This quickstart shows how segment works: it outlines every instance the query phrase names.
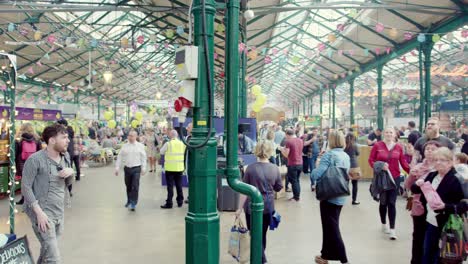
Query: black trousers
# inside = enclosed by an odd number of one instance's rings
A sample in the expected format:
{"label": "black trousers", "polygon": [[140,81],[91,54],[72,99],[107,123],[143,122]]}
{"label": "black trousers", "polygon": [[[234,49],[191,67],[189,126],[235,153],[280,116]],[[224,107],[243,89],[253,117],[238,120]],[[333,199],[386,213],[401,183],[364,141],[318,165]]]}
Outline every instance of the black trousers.
{"label": "black trousers", "polygon": [[413,224],[412,245],[412,253],[411,264],[422,264],[423,248],[424,242],[426,229],[427,225],[425,216],[423,215],[421,216],[413,216]]}
{"label": "black trousers", "polygon": [[165,171],[165,174],[167,186],[167,196],[166,205],[168,205],[172,206],[173,202],[172,202],[174,194],[174,185],[175,185],[177,193],[177,195],[176,200],[178,205],[179,205],[183,204],[184,200],[183,192],[182,187],[182,176],[183,172],[175,172]]}
{"label": "black trousers", "polygon": [[[265,252],[267,242],[266,238],[266,234],[268,230],[270,222],[270,214],[263,214],[263,218],[262,235],[262,250],[263,248],[262,255],[262,263],[267,263]],[[246,213],[246,221],[247,227],[250,231],[251,229],[251,215]]]}
{"label": "black trousers", "polygon": [[72,159],[72,163],[71,165],[73,169],[73,165],[76,169],[76,177],[75,175],[76,180],[80,180],[81,171],[80,170],[80,155],[75,155],[70,159]]}
{"label": "black trousers", "polygon": [[351,181],[352,183],[352,201],[355,202],[357,198],[358,188],[358,180],[353,180]]}
{"label": "black trousers", "polygon": [[323,236],[322,240],[322,244],[321,257],[327,260],[335,260],[340,261],[343,263],[347,263],[348,261],[345,248],[344,243],[341,236],[339,225],[339,219],[342,207],[338,205],[333,204],[327,201],[320,201],[320,210]]}
{"label": "black trousers", "polygon": [[138,167],[131,167],[133,168],[125,167],[124,166],[125,180],[126,189],[127,197],[127,202],[136,205],[138,201],[139,187],[141,170],[141,166],[136,166]]}
{"label": "black trousers", "polygon": [[[388,208],[388,216],[390,224],[390,229],[394,229],[395,228],[396,216],[396,202],[398,193],[398,189],[392,189],[394,190],[389,190],[382,193],[380,198],[379,213],[381,218],[381,222],[382,224],[386,224],[386,220],[387,210]],[[394,178],[397,188],[398,188],[400,182],[399,178],[395,179]]]}

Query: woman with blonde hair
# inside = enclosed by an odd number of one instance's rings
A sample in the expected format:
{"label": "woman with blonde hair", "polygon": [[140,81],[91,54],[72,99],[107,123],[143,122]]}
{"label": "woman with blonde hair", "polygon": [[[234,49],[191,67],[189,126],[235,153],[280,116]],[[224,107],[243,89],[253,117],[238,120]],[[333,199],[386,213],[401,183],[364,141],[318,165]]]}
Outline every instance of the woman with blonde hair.
{"label": "woman with blonde hair", "polygon": [[[243,180],[246,183],[255,186],[260,192],[262,194],[265,206],[263,213],[262,242],[263,249],[262,256],[262,263],[268,263],[265,255],[266,241],[266,235],[270,222],[270,212],[274,212],[274,193],[280,191],[283,187],[279,169],[276,165],[269,162],[269,158],[273,155],[273,149],[269,143],[262,139],[255,147],[254,153],[257,157],[257,162],[252,164],[247,167]],[[250,207],[250,199],[242,194],[240,197],[239,208],[236,213],[238,217],[244,209],[246,217],[246,222],[249,230],[251,225],[250,218],[251,214]]]}
{"label": "woman with blonde hair", "polygon": [[[439,241],[442,230],[449,218],[449,214],[464,214],[468,208],[468,204],[462,199],[467,199],[464,194],[462,184],[457,175],[457,172],[454,167],[454,156],[451,150],[446,147],[441,147],[434,151],[433,155],[433,159],[435,171],[428,174],[424,180],[420,179],[412,185],[411,190],[414,194],[421,194],[421,202],[425,209],[425,216],[427,225],[425,233],[425,237],[423,247],[423,254],[422,263],[425,264],[439,263]],[[436,191],[445,205],[442,210],[433,209],[428,204],[425,195],[421,190],[421,186],[428,183]]]}
{"label": "woman with blonde hair", "polygon": [[[320,201],[320,211],[322,227],[322,246],[321,255],[315,257],[315,262],[319,264],[326,264],[330,261],[339,261],[342,263],[348,263],[348,261],[345,246],[341,234],[339,224],[341,210],[346,201],[345,195],[327,200]],[[333,164],[337,167],[346,169],[347,174],[350,168],[350,158],[344,151],[346,144],[344,135],[339,131],[331,131],[328,136],[329,150],[321,158],[319,166],[312,172],[311,177],[315,182],[319,182],[329,167]]]}
{"label": "woman with blonde hair", "polygon": [[271,157],[269,157],[269,161],[273,164],[276,164],[276,156],[275,158],[276,150],[277,147],[274,141],[275,135],[274,131],[270,130],[267,132],[266,139],[266,143],[269,144],[273,151]]}
{"label": "woman with blonde hair", "polygon": [[[16,180],[20,180],[22,176],[23,168],[26,161],[32,154],[42,149],[41,144],[38,136],[35,131],[31,123],[23,123],[20,128],[16,135],[15,145],[16,147],[16,154],[15,158],[16,162],[16,177],[15,175]],[[23,196],[16,204],[23,204],[24,202]]]}
{"label": "woman with blonde hair", "polygon": [[[410,169],[408,164],[405,158],[404,151],[401,145],[396,143],[395,131],[393,127],[389,127],[384,130],[384,136],[383,140],[375,143],[371,150],[368,161],[371,168],[379,168],[380,164],[376,162],[380,162],[384,163],[383,170],[388,172],[395,185],[394,189],[384,191],[380,195],[379,213],[381,218],[382,230],[385,234],[389,234],[389,237],[392,241],[397,239],[395,228],[396,216],[396,203],[398,191],[400,184],[400,178],[401,174],[400,169],[400,165],[408,174]],[[389,226],[386,225],[387,212],[388,210]]]}

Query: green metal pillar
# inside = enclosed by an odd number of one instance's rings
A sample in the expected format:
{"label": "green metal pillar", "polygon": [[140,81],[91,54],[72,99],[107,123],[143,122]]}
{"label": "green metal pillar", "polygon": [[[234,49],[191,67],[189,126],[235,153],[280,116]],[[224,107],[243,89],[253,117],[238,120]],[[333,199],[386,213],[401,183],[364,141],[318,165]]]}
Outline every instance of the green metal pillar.
{"label": "green metal pillar", "polygon": [[128,101],[126,101],[126,119],[128,125],[130,121],[130,106]]}
{"label": "green metal pillar", "polygon": [[328,127],[332,127],[333,120],[332,122],[331,118],[332,120],[332,112],[331,114],[332,108],[332,94],[331,94],[332,92],[329,86],[328,91],[328,118],[329,122]]}
{"label": "green metal pillar", "polygon": [[253,186],[244,183],[240,180],[240,176],[238,164],[238,157],[237,153],[238,149],[238,102],[235,101],[239,92],[239,59],[238,42],[240,0],[230,0],[227,5],[228,7],[226,38],[226,58],[225,62],[226,76],[227,83],[225,97],[225,128],[227,139],[226,149],[227,153],[225,174],[226,174],[229,186],[234,190],[250,197],[251,202],[250,206],[251,210],[251,238],[250,263],[254,264],[258,264],[262,263],[262,245],[263,205],[263,198],[258,189]]}
{"label": "green metal pillar", "polygon": [[420,89],[419,93],[420,95],[419,118],[419,128],[422,132],[425,125],[424,121],[425,105],[425,98],[424,85],[423,64],[423,52],[422,43],[421,45],[420,43],[418,52],[419,72]]}
{"label": "green metal pillar", "polygon": [[6,102],[10,104],[10,117],[9,124],[12,125],[8,128],[9,141],[10,143],[8,149],[9,169],[8,167],[9,175],[9,220],[10,234],[15,234],[15,199],[16,181],[15,177],[16,175],[15,156],[16,158],[15,149],[15,136],[16,132],[15,123],[15,118],[16,114],[15,103],[16,97],[15,97],[17,81],[16,83],[16,69],[15,69],[12,61],[10,61],[10,57],[3,55],[2,58],[6,61],[7,65],[2,65],[0,71],[1,77],[6,83],[6,94],[8,98]]}
{"label": "green metal pillar", "polygon": [[382,86],[383,82],[383,78],[382,73],[384,65],[380,65],[378,66],[377,67],[377,86],[378,90],[377,97],[378,95],[377,115],[377,127],[381,129],[384,129],[383,110],[383,96],[382,98],[383,92]]}
{"label": "green metal pillar", "polygon": [[[240,77],[239,75],[240,84],[239,85],[241,98],[239,103],[240,107],[240,117],[244,118],[248,117],[247,114],[247,83],[246,79],[247,65],[247,53],[243,52],[240,57],[241,59]],[[242,24],[243,26],[240,31],[241,33],[242,38],[242,42],[247,43],[246,30],[247,25],[245,19],[243,19]]]}
{"label": "green metal pillar", "polygon": [[306,98],[302,99],[302,116],[306,116],[307,113],[305,109],[306,109],[306,107],[305,103],[306,99],[304,99]]}
{"label": "green metal pillar", "polygon": [[320,134],[322,134],[323,126],[323,92],[322,88],[320,88],[319,93],[319,106],[320,122]]}
{"label": "green metal pillar", "polygon": [[117,101],[114,100],[113,104],[114,102],[114,115],[113,119],[116,120],[117,114]]}
{"label": "green metal pillar", "polygon": [[424,58],[425,84],[425,119],[424,117],[425,125],[431,116],[432,112],[432,107],[431,86],[431,54],[433,46],[433,43],[431,39],[430,42],[426,42],[426,43],[423,47]]}
{"label": "green metal pillar", "polygon": [[352,79],[349,81],[350,89],[350,126],[351,128],[354,124],[355,126],[354,106],[354,79]]}
{"label": "green metal pillar", "polygon": [[[216,147],[215,132],[211,118],[214,110],[214,25],[215,5],[213,0],[195,0],[193,4],[195,45],[198,46],[198,78],[195,85],[195,99],[193,111],[193,126],[192,137],[190,141],[190,145],[202,145],[208,137],[207,144],[200,148],[190,149],[188,173],[191,177],[189,184],[189,190],[190,196],[188,213],[185,219],[186,223],[185,238],[186,264],[218,264],[220,251],[219,242],[220,229],[219,224],[219,217],[216,204],[217,197]],[[204,37],[207,37],[207,51],[204,46]],[[208,67],[207,67],[204,55],[208,56]],[[213,74],[208,76],[208,71]]]}
{"label": "green metal pillar", "polygon": [[310,103],[308,104],[310,104],[309,115],[312,116],[313,114],[313,98],[311,95],[310,99]]}
{"label": "green metal pillar", "polygon": [[336,127],[336,115],[335,111],[336,107],[336,86],[334,87],[332,87],[332,125],[335,130]]}
{"label": "green metal pillar", "polygon": [[463,119],[467,120],[466,119],[466,108],[467,102],[466,102],[468,91],[462,91],[462,103],[463,103],[462,107]]}
{"label": "green metal pillar", "polygon": [[51,87],[50,86],[47,90],[47,95],[48,103],[50,106],[51,102],[51,90],[50,92]]}
{"label": "green metal pillar", "polygon": [[97,119],[100,120],[101,108],[101,95],[98,95],[97,102]]}

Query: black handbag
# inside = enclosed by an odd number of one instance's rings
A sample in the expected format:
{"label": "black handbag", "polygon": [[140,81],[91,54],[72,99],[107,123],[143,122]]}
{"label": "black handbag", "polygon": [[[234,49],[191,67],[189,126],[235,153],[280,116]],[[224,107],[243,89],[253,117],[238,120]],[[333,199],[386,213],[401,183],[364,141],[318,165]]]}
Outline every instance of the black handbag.
{"label": "black handbag", "polygon": [[350,196],[349,183],[349,177],[346,168],[337,167],[336,164],[335,157],[333,156],[331,164],[324,174],[317,183],[316,192],[316,198],[321,201],[328,200],[339,197],[344,196]]}

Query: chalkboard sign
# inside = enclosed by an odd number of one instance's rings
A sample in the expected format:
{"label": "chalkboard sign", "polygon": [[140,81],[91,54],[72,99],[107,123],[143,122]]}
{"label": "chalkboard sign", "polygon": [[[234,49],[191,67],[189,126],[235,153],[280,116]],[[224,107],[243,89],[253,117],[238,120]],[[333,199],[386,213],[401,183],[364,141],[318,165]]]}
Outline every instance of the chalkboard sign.
{"label": "chalkboard sign", "polygon": [[24,237],[18,239],[6,245],[2,248],[0,248],[0,264],[34,264],[30,253],[28,241],[25,235]]}

